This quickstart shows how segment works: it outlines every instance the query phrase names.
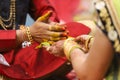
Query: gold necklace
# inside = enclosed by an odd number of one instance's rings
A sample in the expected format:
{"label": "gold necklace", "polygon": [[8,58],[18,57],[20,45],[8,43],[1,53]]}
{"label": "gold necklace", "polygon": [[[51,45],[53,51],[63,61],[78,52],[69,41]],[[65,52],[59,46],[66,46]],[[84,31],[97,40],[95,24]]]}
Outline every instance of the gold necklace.
{"label": "gold necklace", "polygon": [[[15,0],[11,0],[10,3],[10,11],[9,18],[8,19],[2,18],[0,15],[0,24],[4,30],[8,30],[6,29],[12,27],[15,31],[15,14],[16,16],[15,12],[16,13],[15,9],[15,5],[16,1]],[[6,25],[6,23],[7,23],[7,24]],[[8,23],[9,23],[9,24],[8,25]]]}

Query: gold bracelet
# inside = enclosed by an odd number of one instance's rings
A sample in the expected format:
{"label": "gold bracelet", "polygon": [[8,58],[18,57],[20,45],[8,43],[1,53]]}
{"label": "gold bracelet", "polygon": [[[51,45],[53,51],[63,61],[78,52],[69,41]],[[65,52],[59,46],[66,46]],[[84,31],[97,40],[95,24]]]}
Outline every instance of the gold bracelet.
{"label": "gold bracelet", "polygon": [[[66,39],[63,45],[64,52],[66,57],[70,62],[71,58],[70,56],[72,51],[77,48],[84,52],[84,51],[80,45],[73,41],[75,39],[71,37],[67,38],[69,39]],[[70,40],[72,42],[73,42],[74,45],[71,46]]]}
{"label": "gold bracelet", "polygon": [[23,41],[26,40],[27,36],[26,31],[25,33],[26,29],[25,31],[26,27],[24,25],[20,25],[20,28],[18,29],[22,30],[23,33],[21,34],[23,34],[22,39]]}
{"label": "gold bracelet", "polygon": [[79,48],[77,49],[81,49],[82,48],[78,45],[75,45],[71,47],[68,51],[68,53],[66,53],[66,56],[69,61],[71,60],[71,56],[70,58],[71,53],[73,50]]}
{"label": "gold bracelet", "polygon": [[[70,53],[76,48],[82,49],[81,48],[77,43],[73,41],[75,39],[71,37],[67,38],[69,39],[66,39],[63,46],[65,55],[68,60],[70,60]],[[71,47],[71,43],[72,41],[74,45],[72,46]]]}
{"label": "gold bracelet", "polygon": [[26,33],[30,43],[32,44],[33,43],[33,39],[30,32],[30,28],[28,26],[26,29]]}
{"label": "gold bracelet", "polygon": [[74,40],[75,39],[71,37],[67,38],[69,39],[66,39],[63,46],[65,47],[65,46],[69,40],[70,41]]}
{"label": "gold bracelet", "polygon": [[88,36],[88,38],[85,42],[85,49],[88,51],[90,47],[89,44],[90,43],[92,38],[94,38],[92,36]]}
{"label": "gold bracelet", "polygon": [[[67,59],[69,60],[69,57],[68,52],[70,51],[66,50],[66,46],[69,41],[74,40],[74,38],[68,37],[70,38],[66,39],[63,45],[64,53]],[[70,47],[69,45],[68,47]]]}

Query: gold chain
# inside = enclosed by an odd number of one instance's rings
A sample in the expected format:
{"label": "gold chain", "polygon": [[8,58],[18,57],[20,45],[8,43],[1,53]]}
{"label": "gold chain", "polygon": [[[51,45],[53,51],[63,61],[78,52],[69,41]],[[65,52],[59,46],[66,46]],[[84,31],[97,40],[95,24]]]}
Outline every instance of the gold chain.
{"label": "gold chain", "polygon": [[[7,28],[13,27],[11,28],[15,29],[15,14],[16,16],[15,12],[16,14],[15,7],[15,2],[16,4],[15,0],[10,0],[10,11],[9,18],[8,19],[2,18],[0,15],[0,24],[3,28],[3,29],[7,30]],[[10,23],[8,25],[5,23]]]}

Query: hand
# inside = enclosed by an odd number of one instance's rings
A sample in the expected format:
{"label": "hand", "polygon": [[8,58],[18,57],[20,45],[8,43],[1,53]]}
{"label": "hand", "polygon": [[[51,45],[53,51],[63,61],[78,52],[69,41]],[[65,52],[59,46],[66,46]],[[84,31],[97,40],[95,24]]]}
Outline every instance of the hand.
{"label": "hand", "polygon": [[75,41],[80,45],[81,45],[82,48],[84,52],[88,52],[88,51],[91,46],[93,42],[93,37],[89,35],[79,35],[81,36],[76,37]]}
{"label": "hand", "polygon": [[49,47],[47,47],[47,51],[48,51],[52,54],[56,56],[62,56],[60,57],[65,56],[64,53],[63,49],[63,45],[65,40],[60,40],[54,43]]}
{"label": "hand", "polygon": [[67,32],[65,30],[65,26],[61,25],[56,25],[44,23],[45,22],[36,21],[30,28],[31,35],[32,35],[34,41],[35,39],[35,41],[40,43],[44,40],[43,39],[54,41],[56,41],[66,37],[67,36]]}
{"label": "hand", "polygon": [[69,60],[69,56],[72,49],[73,50],[75,48],[81,48],[79,44],[77,44],[74,40],[74,38],[69,38],[65,40],[62,40],[58,41],[53,44],[51,45],[53,46],[47,47],[47,51],[48,51],[52,54],[56,56],[62,56],[60,57],[66,56]]}

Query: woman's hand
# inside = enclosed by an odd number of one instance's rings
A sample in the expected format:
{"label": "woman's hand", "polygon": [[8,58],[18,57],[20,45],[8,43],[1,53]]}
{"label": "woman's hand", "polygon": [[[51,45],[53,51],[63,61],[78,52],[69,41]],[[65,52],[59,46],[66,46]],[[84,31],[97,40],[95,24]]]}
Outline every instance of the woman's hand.
{"label": "woman's hand", "polygon": [[88,52],[88,51],[91,46],[93,42],[93,37],[89,35],[81,35],[77,37],[76,36],[75,41],[80,45],[81,45],[82,48],[84,52]]}
{"label": "woman's hand", "polygon": [[70,54],[73,50],[77,48],[81,49],[81,46],[73,40],[75,39],[73,38],[69,37],[71,38],[69,38],[65,40],[60,40],[56,42],[49,47],[47,48],[47,52],[48,51],[52,54],[56,56],[62,56],[60,57],[66,56],[69,61],[70,59]]}

